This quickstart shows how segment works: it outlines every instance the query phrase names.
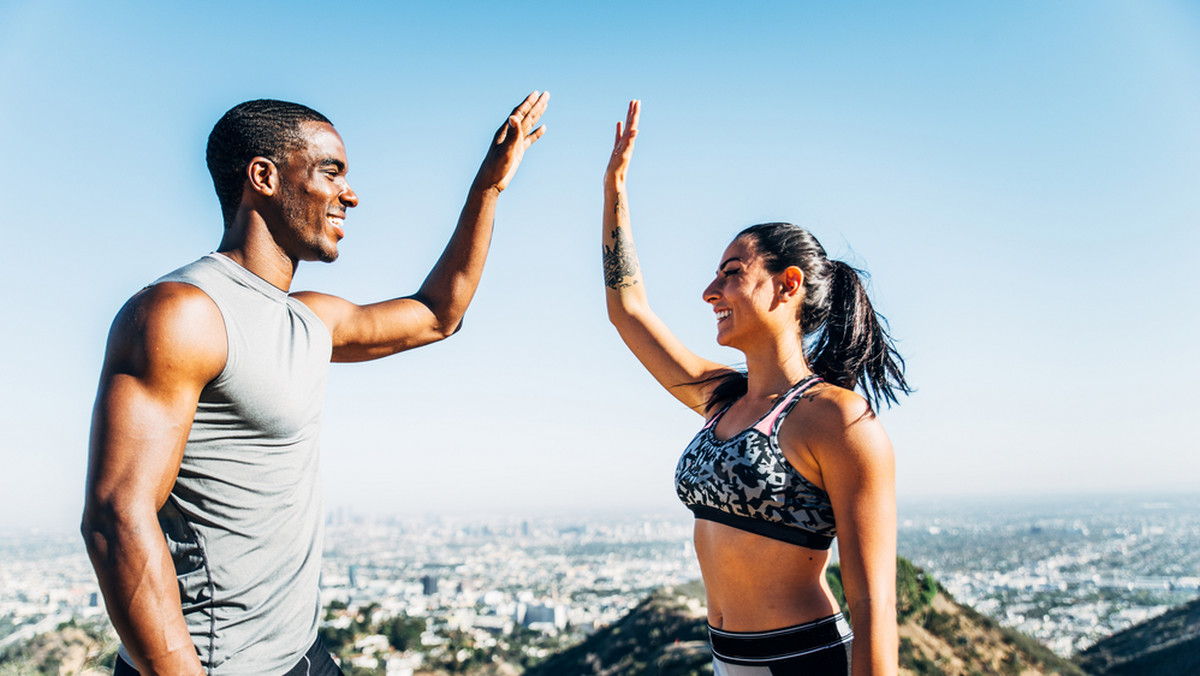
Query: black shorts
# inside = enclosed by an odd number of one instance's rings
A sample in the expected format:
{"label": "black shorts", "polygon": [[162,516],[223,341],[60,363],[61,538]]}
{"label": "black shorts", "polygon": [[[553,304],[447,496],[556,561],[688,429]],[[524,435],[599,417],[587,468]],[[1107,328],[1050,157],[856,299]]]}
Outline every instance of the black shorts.
{"label": "black shorts", "polygon": [[[319,636],[303,657],[290,669],[283,676],[344,676],[344,674],[333,660]],[[139,672],[118,655],[113,672],[113,676],[137,676]]]}

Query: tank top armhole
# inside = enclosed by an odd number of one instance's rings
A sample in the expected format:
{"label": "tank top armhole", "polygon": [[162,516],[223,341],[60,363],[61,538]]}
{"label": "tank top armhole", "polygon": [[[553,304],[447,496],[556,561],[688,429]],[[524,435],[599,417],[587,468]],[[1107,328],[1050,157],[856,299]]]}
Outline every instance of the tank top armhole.
{"label": "tank top armhole", "polygon": [[289,294],[287,297],[286,304],[290,312],[294,314],[310,331],[315,330],[319,331],[328,362],[333,360],[333,342],[332,333],[328,326],[314,310],[301,300]]}
{"label": "tank top armhole", "polygon": [[328,326],[314,310],[301,300],[290,294],[288,294],[286,302],[289,308],[294,312],[305,317],[308,322],[320,327],[328,338],[332,346],[332,333]]}

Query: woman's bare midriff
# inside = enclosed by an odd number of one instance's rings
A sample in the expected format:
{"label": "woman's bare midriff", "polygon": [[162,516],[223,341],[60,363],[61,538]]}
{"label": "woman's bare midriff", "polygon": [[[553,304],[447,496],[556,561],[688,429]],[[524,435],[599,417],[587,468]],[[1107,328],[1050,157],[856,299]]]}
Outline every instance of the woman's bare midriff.
{"label": "woman's bare midriff", "polygon": [[839,610],[825,581],[825,569],[830,557],[829,550],[814,550],[771,539],[711,521],[696,519],[694,529],[695,547],[706,589],[709,625],[729,631],[762,631],[787,627],[830,616]]}

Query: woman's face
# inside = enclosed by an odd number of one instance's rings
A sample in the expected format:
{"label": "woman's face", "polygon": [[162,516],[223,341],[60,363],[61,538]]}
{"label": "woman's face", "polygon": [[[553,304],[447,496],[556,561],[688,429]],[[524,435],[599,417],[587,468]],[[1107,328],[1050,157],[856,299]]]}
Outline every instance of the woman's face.
{"label": "woman's face", "polygon": [[751,241],[744,237],[733,240],[722,256],[715,278],[703,291],[704,300],[712,305],[717,321],[717,342],[722,345],[738,348],[749,346],[753,341],[770,334],[772,310],[777,306],[777,277],[769,273]]}

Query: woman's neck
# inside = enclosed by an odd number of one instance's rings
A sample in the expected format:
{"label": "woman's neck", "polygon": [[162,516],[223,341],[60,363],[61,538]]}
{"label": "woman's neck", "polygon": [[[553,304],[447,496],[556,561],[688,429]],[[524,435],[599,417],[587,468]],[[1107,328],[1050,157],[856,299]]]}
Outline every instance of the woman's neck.
{"label": "woman's neck", "polygon": [[797,340],[780,344],[771,349],[759,350],[752,354],[746,352],[747,384],[747,396],[759,399],[769,399],[784,393],[796,383],[813,374],[803,353],[802,344]]}

